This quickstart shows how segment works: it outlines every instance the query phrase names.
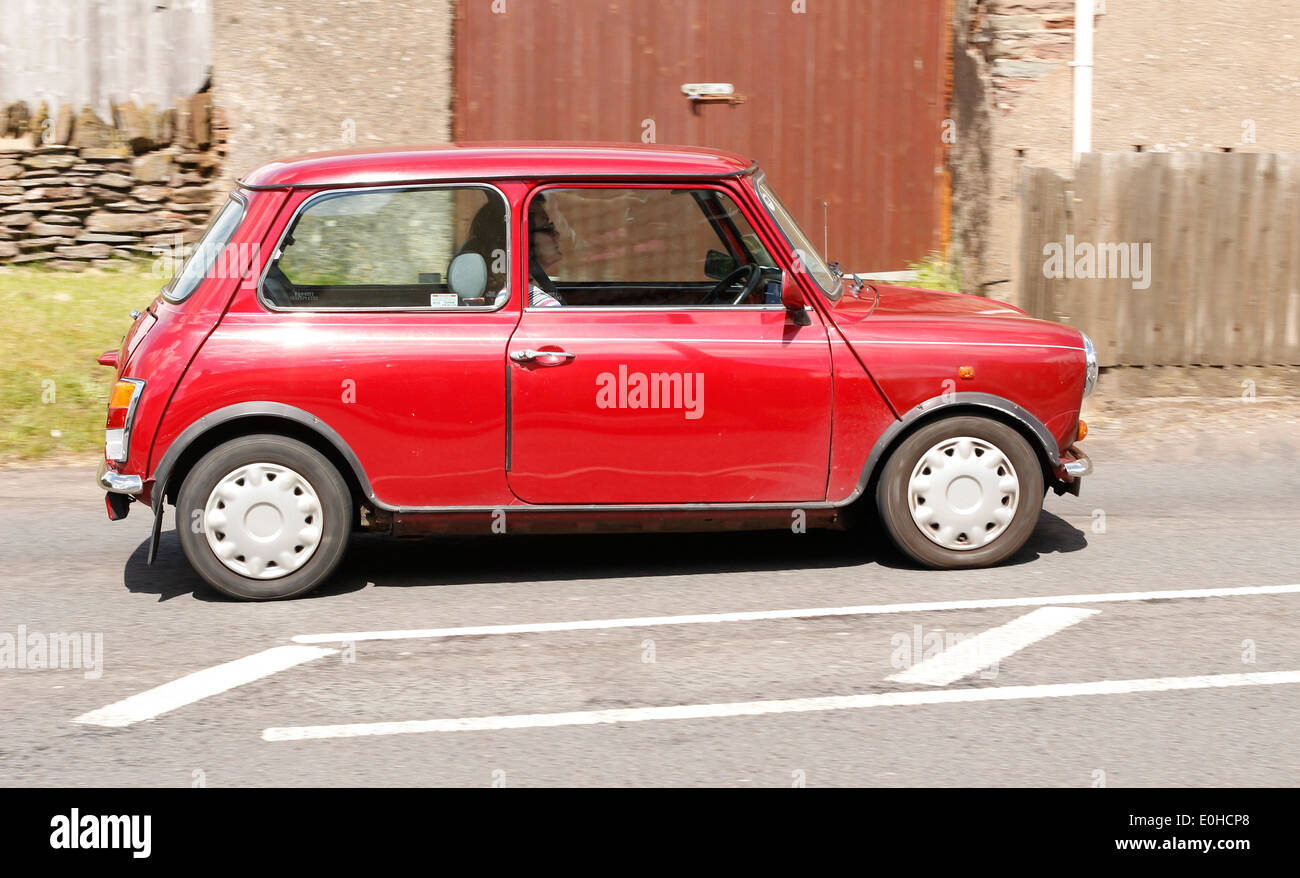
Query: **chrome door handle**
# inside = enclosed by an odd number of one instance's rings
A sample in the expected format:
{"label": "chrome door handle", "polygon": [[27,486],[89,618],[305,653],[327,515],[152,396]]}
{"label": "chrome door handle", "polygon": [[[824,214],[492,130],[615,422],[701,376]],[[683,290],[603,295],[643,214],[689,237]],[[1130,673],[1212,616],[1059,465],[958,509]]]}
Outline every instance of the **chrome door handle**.
{"label": "chrome door handle", "polygon": [[575,353],[560,351],[537,351],[530,349],[511,351],[510,358],[519,363],[534,361],[545,358],[557,358],[567,361],[572,360],[577,357]]}

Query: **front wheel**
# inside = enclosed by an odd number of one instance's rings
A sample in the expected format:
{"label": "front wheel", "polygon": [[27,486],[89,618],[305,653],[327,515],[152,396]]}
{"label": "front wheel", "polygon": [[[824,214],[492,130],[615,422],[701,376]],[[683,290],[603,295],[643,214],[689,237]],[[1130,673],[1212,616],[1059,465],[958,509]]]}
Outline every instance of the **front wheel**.
{"label": "front wheel", "polygon": [[988,566],[1001,562],[1024,546],[1037,523],[1044,493],[1044,479],[1036,454],[1021,434],[1002,422],[975,416],[947,418],[924,426],[904,440],[887,459],[877,487],[876,500],[881,519],[898,548],[918,563],[935,568],[967,568]]}
{"label": "front wheel", "polygon": [[186,476],[178,495],[176,527],[183,550],[192,567],[219,592],[243,600],[274,600],[302,595],[326,580],[342,560],[351,526],[349,489],[333,464],[314,448],[287,437],[265,434],[236,438],[209,451]]}

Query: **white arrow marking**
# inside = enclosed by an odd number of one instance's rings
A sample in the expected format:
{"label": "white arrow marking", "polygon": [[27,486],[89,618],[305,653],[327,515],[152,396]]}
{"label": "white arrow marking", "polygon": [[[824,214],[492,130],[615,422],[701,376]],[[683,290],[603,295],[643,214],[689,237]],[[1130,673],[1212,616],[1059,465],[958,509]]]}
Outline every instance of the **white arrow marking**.
{"label": "white arrow marking", "polygon": [[305,646],[279,646],[233,661],[199,671],[80,716],[73,722],[111,727],[124,727],[143,720],[152,719],[162,714],[315,659],[337,653],[339,650]]}
{"label": "white arrow marking", "polygon": [[934,656],[886,678],[895,682],[944,686],[989,667],[1038,641],[1078,623],[1101,611],[1097,610],[1063,607],[1042,607],[1003,625],[964,639]]}
{"label": "white arrow marking", "polygon": [[1300,683],[1300,670],[1207,676],[1019,686],[910,691],[906,692],[823,697],[776,701],[666,706],[547,714],[493,716],[319,726],[268,728],[261,734],[264,741],[286,741],[433,732],[479,731],[638,722],[651,720],[696,719],[882,707],[1121,694]]}

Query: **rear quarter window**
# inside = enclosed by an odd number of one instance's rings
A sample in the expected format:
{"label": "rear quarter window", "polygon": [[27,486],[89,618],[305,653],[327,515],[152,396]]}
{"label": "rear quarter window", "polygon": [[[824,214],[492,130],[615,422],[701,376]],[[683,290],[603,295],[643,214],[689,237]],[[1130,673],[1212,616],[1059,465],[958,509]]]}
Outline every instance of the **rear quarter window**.
{"label": "rear quarter window", "polygon": [[226,270],[233,261],[226,256],[228,247],[246,212],[247,204],[240,196],[231,194],[230,199],[214,218],[206,231],[171,282],[162,291],[164,298],[173,303],[178,303],[188,298],[205,278],[211,276],[215,269]]}

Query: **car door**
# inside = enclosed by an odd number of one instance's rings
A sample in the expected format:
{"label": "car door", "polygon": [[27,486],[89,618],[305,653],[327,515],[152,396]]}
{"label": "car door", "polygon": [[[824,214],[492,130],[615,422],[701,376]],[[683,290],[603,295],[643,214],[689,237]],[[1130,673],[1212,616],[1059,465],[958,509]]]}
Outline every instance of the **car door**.
{"label": "car door", "polygon": [[565,184],[534,189],[522,216],[529,279],[523,314],[507,348],[510,416],[509,485],[519,499],[533,504],[655,504],[810,502],[825,499],[831,424],[830,354],[826,326],[811,308],[809,325],[798,326],[780,302],[784,250],[764,244],[737,203],[738,193],[723,186],[632,186],[621,184]]}

